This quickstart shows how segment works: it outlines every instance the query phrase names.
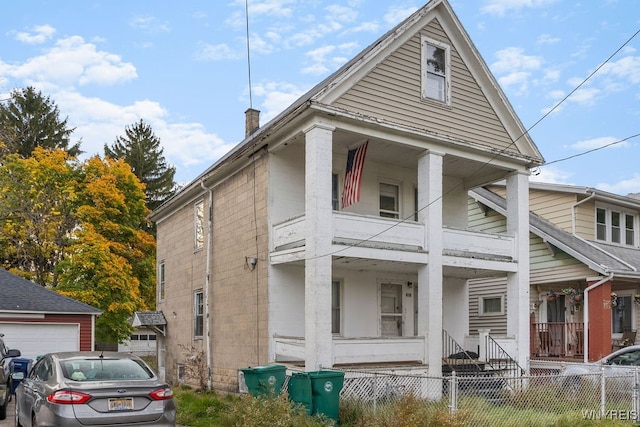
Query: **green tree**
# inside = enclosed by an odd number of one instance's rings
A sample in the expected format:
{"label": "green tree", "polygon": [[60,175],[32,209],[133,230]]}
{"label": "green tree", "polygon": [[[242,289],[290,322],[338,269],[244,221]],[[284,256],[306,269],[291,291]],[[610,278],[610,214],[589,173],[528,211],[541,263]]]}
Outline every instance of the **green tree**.
{"label": "green tree", "polygon": [[168,165],[164,156],[160,140],[153,132],[152,128],[142,120],[125,128],[125,136],[118,136],[111,147],[104,145],[105,156],[115,159],[121,159],[131,166],[133,172],[146,187],[146,193],[147,207],[152,210],[156,208],[175,193],[176,185],[174,180],[175,172],[175,167]]}
{"label": "green tree", "polygon": [[37,146],[32,157],[22,158],[16,154],[7,155],[0,170],[0,252],[3,267],[42,285],[56,286],[58,281],[55,269],[57,265],[64,256],[70,234],[77,224],[73,213],[76,206],[78,170],[78,164],[64,151],[59,149],[50,151]]}
{"label": "green tree", "polygon": [[75,128],[68,128],[68,118],[60,120],[58,107],[45,95],[31,87],[24,89],[16,89],[11,92],[10,98],[6,105],[0,103],[0,126],[6,145],[6,150],[11,153],[16,153],[23,158],[30,157],[36,147],[42,147],[48,149],[62,149],[72,156],[80,155],[80,143],[69,146],[71,135]]}

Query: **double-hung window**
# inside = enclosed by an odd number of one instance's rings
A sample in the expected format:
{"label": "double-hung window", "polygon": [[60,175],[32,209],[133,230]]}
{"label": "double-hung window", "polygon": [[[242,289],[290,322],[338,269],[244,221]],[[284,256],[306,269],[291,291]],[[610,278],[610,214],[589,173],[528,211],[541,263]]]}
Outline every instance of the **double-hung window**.
{"label": "double-hung window", "polygon": [[204,329],[204,295],[202,290],[194,292],[194,337],[202,337]]}
{"label": "double-hung window", "polygon": [[333,334],[341,334],[341,284],[339,281],[332,281],[332,321],[331,325]]}
{"label": "double-hung window", "polygon": [[449,46],[441,42],[422,36],[422,98],[434,100],[449,104],[450,100],[450,51]]}
{"label": "double-hung window", "polygon": [[394,184],[384,183],[379,183],[379,215],[382,217],[398,219],[400,215],[399,208],[399,186]]}
{"label": "double-hung window", "polygon": [[165,298],[165,262],[161,261],[158,266],[158,277],[157,281],[158,285],[158,301],[163,301]]}
{"label": "double-hung window", "polygon": [[637,215],[614,208],[596,207],[596,240],[616,244],[637,247]]}

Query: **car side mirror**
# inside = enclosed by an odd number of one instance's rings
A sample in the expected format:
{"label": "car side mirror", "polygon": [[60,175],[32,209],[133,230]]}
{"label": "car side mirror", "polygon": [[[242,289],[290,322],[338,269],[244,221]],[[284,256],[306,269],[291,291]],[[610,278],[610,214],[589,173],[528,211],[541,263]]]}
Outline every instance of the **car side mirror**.
{"label": "car side mirror", "polygon": [[10,358],[14,358],[22,356],[20,350],[16,349],[10,349],[7,351],[7,355],[6,357]]}

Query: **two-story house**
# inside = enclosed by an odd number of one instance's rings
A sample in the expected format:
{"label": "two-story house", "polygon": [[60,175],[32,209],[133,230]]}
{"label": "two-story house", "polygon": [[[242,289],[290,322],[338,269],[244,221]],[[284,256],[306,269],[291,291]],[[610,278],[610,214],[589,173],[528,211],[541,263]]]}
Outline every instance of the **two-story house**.
{"label": "two-story house", "polygon": [[[246,138],[151,215],[157,225],[158,307],[166,317],[166,336],[159,337],[159,368],[169,381],[181,381],[187,352],[197,348],[206,361],[209,385],[217,390],[238,391],[237,369],[277,362],[309,371],[352,365],[400,366],[437,376],[442,373],[443,335],[463,345],[469,330],[467,279],[503,276],[510,308],[506,329],[513,340],[510,355],[525,367],[529,352],[529,266],[528,171],[544,160],[446,0],[432,0],[337,70],[265,125],[258,126],[259,112],[248,109]],[[497,234],[468,230],[467,190],[506,179],[507,208],[505,229]]]}
{"label": "two-story house", "polygon": [[[530,183],[530,284],[530,305],[528,309],[531,324],[530,349],[532,359],[594,361],[608,354],[618,346],[634,344],[640,316],[640,200],[637,196],[621,196],[592,188],[553,184]],[[470,331],[472,335],[489,328],[491,335],[500,336],[506,334],[508,305],[503,303],[507,288],[504,280],[497,278],[470,281]],[[505,228],[504,217],[506,204],[504,186],[495,185],[470,191],[470,228],[487,231],[499,231]]]}

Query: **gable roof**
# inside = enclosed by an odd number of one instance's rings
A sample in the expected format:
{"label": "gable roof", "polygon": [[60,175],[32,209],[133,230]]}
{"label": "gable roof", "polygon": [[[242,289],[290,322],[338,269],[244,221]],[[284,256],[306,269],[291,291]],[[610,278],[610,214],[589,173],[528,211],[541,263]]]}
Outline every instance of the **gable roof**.
{"label": "gable roof", "polygon": [[[333,73],[312,88],[274,118],[248,136],[168,200],[150,214],[150,220],[158,221],[175,201],[198,196],[203,189],[205,181],[214,182],[223,178],[234,171],[236,167],[230,165],[246,156],[250,156],[267,146],[267,140],[282,132],[288,124],[314,112],[323,112],[337,116],[345,113],[330,104],[363,78],[363,76],[411,38],[422,31],[428,23],[437,18],[451,37],[473,76],[483,89],[483,94],[500,118],[513,143],[501,150],[487,149],[494,156],[498,155],[511,157],[531,167],[542,164],[544,160],[484,61],[449,4],[447,0],[431,0],[402,22],[382,36]],[[459,144],[457,140],[423,129],[407,128],[403,130],[447,144]],[[368,120],[380,124],[379,120],[347,114],[343,117],[360,120]]]}
{"label": "gable roof", "polygon": [[59,294],[35,283],[11,273],[4,269],[0,269],[0,312],[8,313],[38,313],[61,314],[83,314],[100,315],[102,311],[92,306],[80,302],[68,297]]}
{"label": "gable roof", "polygon": [[[565,252],[600,274],[605,275],[613,273],[614,276],[640,279],[640,259],[637,250],[594,242],[587,241],[563,230],[530,211],[529,218],[530,232],[534,234]],[[506,216],[506,200],[501,196],[485,188],[477,188],[470,191],[471,197],[501,214]]]}

